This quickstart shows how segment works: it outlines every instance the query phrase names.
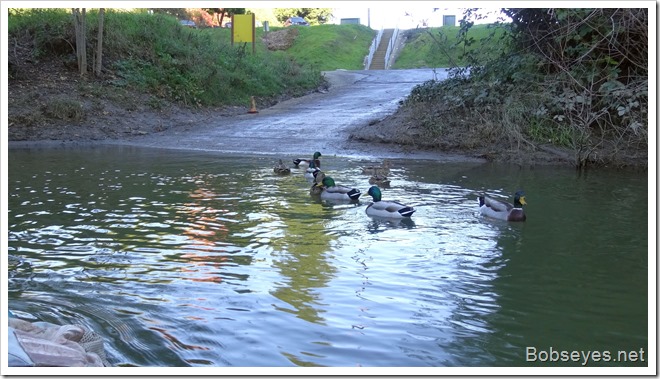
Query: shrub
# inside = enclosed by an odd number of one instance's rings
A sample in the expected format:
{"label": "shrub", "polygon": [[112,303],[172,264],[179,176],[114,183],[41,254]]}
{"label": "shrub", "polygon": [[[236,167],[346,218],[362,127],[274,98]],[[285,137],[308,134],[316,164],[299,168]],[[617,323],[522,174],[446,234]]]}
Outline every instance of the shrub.
{"label": "shrub", "polygon": [[80,121],[84,119],[85,114],[83,106],[80,102],[64,97],[55,97],[47,101],[44,106],[43,109],[44,114],[52,118],[61,120],[72,121]]}

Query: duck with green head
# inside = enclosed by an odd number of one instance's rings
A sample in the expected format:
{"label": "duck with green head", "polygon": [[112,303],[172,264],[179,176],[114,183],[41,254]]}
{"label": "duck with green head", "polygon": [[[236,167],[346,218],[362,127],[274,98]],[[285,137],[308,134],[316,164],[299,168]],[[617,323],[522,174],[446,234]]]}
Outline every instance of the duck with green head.
{"label": "duck with green head", "polygon": [[523,205],[527,205],[524,193],[523,191],[517,191],[514,196],[514,204],[502,200],[498,200],[484,195],[479,196],[480,214],[493,218],[508,221],[526,221],[526,216],[523,209]]}
{"label": "duck with green head", "polygon": [[359,199],[361,192],[357,189],[345,186],[336,185],[333,178],[326,175],[322,180],[321,184],[323,188],[321,195],[321,199],[330,200],[339,200],[354,201]]}
{"label": "duck with green head", "polygon": [[318,168],[322,167],[321,166],[320,160],[319,158],[323,155],[318,151],[313,154],[313,158],[311,159],[298,158],[293,160],[294,165],[299,168],[299,165],[309,166],[310,162],[314,162],[315,166]]}
{"label": "duck with green head", "polygon": [[372,196],[373,202],[366,207],[366,214],[370,216],[386,218],[396,218],[401,219],[406,218],[410,218],[416,210],[412,207],[396,201],[382,201],[382,194],[380,188],[376,186],[371,186],[368,191],[368,194]]}

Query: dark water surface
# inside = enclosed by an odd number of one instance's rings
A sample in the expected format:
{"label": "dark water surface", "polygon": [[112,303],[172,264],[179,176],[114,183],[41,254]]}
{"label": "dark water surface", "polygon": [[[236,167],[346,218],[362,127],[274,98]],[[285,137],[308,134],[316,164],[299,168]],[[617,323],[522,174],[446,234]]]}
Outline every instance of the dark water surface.
{"label": "dark water surface", "polygon": [[[9,151],[8,216],[8,308],[24,320],[87,324],[103,336],[111,364],[127,366],[345,366],[582,366],[583,361],[529,362],[528,357],[545,358],[543,351],[610,351],[611,361],[589,360],[587,366],[647,366],[648,361],[620,362],[617,351],[648,351],[648,182],[646,174],[602,170],[580,175],[570,169],[551,167],[524,169],[508,165],[439,163],[434,161],[394,160],[391,187],[383,189],[383,200],[396,199],[417,207],[411,223],[391,223],[366,217],[368,177],[360,172],[369,161],[323,156],[323,170],[340,184],[358,187],[364,194],[359,204],[326,204],[311,198],[301,170],[279,177],[271,171],[277,156],[240,157],[208,153],[117,147],[67,149],[13,149]],[[509,197],[518,188],[526,190],[528,221],[520,224],[484,219],[478,213],[476,194],[482,191]]]}

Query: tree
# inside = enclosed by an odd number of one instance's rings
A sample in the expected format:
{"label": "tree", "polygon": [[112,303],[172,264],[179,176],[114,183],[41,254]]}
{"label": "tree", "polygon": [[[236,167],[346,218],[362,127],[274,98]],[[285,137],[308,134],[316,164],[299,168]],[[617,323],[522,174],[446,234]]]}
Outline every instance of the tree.
{"label": "tree", "polygon": [[245,8],[200,8],[210,14],[217,19],[218,25],[221,26],[225,16],[230,18],[236,14],[245,14],[246,12]]}
{"label": "tree", "polygon": [[[534,106],[527,113],[533,115],[534,134],[541,140],[557,140],[574,150],[576,166],[582,168],[588,163],[603,158],[597,151],[601,149],[611,155],[622,154],[648,145],[647,115],[649,111],[648,106],[648,10],[644,8],[506,8],[501,11],[512,20],[505,26],[508,33],[508,47],[501,50],[503,54],[489,62],[470,61],[472,79],[486,83],[496,83],[499,91],[488,93],[489,99],[504,94],[509,108],[518,93],[525,93],[525,97],[518,99],[519,108],[524,109],[526,101]],[[461,23],[461,35],[465,46],[472,43],[466,32],[473,24],[466,16],[478,14],[479,9],[469,9]],[[529,100],[533,98],[538,99],[536,105]]]}
{"label": "tree", "polygon": [[283,23],[290,17],[296,17],[294,16],[302,17],[308,21],[312,25],[326,24],[332,16],[332,8],[277,8],[274,13],[279,22]]}
{"label": "tree", "polygon": [[98,17],[99,17],[97,45],[97,50],[96,61],[95,65],[94,72],[97,77],[101,75],[102,67],[102,62],[103,40],[104,16],[105,12],[105,8],[100,8]]}
{"label": "tree", "polygon": [[[86,8],[72,8],[75,34],[76,50],[77,61],[79,70],[81,76],[87,76],[87,62],[86,13]],[[96,59],[93,67],[93,71],[96,76],[100,76],[102,68],[103,31],[104,27],[104,21],[105,9],[100,7],[98,18],[99,16],[99,28],[97,36],[97,44]]]}
{"label": "tree", "polygon": [[73,8],[72,11],[74,19],[74,26],[76,38],[76,48],[77,60],[80,73],[81,76],[85,76],[87,73],[86,46],[86,8]]}
{"label": "tree", "polygon": [[167,14],[171,15],[179,19],[186,19],[188,18],[188,14],[186,8],[150,8],[148,9],[155,13]]}

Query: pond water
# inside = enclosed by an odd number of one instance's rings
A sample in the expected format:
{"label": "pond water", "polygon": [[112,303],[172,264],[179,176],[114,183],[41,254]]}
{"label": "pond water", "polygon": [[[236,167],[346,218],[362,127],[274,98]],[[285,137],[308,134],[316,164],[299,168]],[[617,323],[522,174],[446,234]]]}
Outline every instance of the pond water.
{"label": "pond water", "polygon": [[[338,183],[359,188],[364,193],[358,204],[330,204],[311,198],[301,169],[288,176],[274,175],[272,168],[279,157],[290,163],[290,157],[228,155],[114,146],[69,149],[13,149],[9,150],[8,215],[8,308],[23,320],[86,324],[103,336],[110,363],[120,366],[232,366],[236,367],[355,366],[583,366],[581,361],[541,362],[543,351],[610,351],[613,360],[588,361],[587,366],[646,366],[648,361],[615,362],[618,351],[648,351],[648,181],[646,173],[599,170],[584,174],[558,167],[519,168],[515,166],[471,163],[463,164],[401,159],[393,161],[390,188],[383,188],[383,200],[398,200],[418,208],[411,222],[392,223],[366,216],[368,177],[360,169],[377,161],[322,156],[322,169]],[[526,223],[511,223],[483,218],[478,212],[477,194],[482,192],[509,197],[520,187],[527,193]]]}

